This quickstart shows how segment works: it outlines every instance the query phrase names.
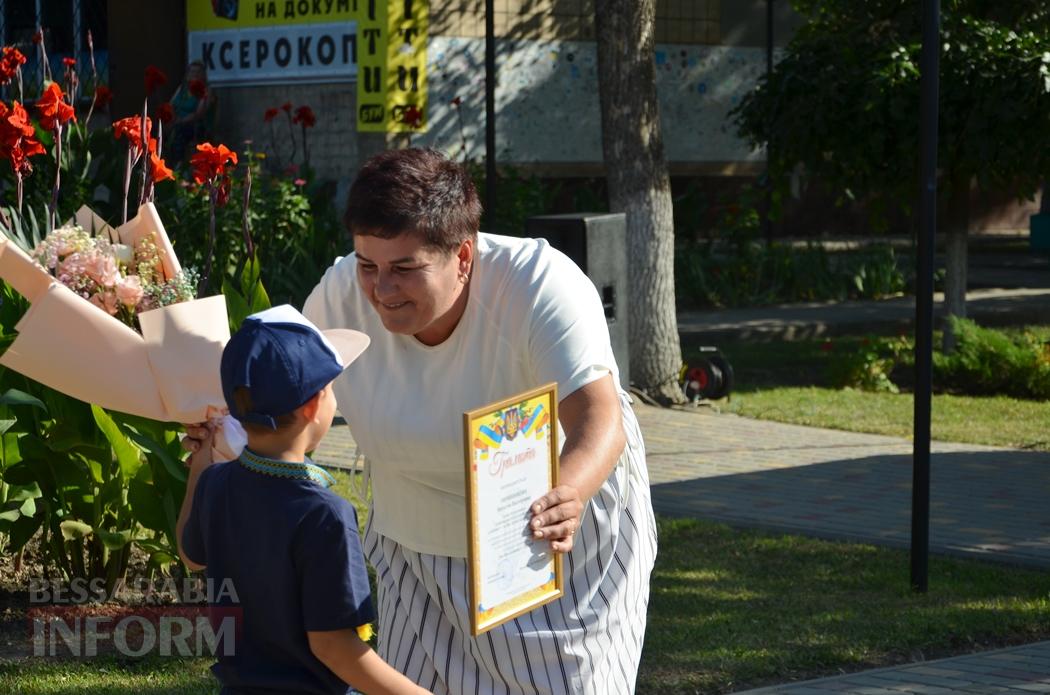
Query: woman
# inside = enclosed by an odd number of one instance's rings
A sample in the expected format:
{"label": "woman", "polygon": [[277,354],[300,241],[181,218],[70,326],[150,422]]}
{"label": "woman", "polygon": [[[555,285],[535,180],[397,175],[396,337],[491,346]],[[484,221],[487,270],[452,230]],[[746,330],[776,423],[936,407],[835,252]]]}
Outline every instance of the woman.
{"label": "woman", "polygon": [[[401,672],[434,693],[581,693],[603,695],[633,692],[642,645],[656,538],[642,439],[628,397],[620,388],[602,305],[592,282],[565,256],[542,241],[477,233],[482,207],[467,171],[434,150],[411,149],[383,152],[364,165],[350,191],[345,222],[354,239],[355,252],[335,262],[307,300],[303,313],[320,328],[351,327],[369,334],[372,346],[334,384],[337,401],[365,458],[373,493],[364,546],[378,578],[378,653]],[[553,381],[558,384],[561,431],[560,484],[533,504],[530,531],[566,556],[565,596],[475,638],[470,629],[461,413]]]}

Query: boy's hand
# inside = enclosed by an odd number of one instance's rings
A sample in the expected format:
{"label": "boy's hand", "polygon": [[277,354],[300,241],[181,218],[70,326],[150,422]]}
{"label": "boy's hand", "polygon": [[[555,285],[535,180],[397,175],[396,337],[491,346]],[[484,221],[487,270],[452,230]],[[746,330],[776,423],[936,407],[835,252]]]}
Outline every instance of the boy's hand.
{"label": "boy's hand", "polygon": [[186,463],[191,467],[204,468],[213,464],[212,449],[212,441],[214,433],[213,426],[207,422],[192,424],[183,424],[187,434],[182,440],[182,447],[191,454]]}

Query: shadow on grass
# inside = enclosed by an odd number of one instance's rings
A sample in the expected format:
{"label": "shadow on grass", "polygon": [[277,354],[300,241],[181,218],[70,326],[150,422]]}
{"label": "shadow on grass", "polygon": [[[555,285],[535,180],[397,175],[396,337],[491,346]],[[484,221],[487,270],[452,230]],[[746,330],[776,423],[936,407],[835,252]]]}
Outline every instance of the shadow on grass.
{"label": "shadow on grass", "polygon": [[1047,597],[1050,592],[1050,577],[1046,573],[936,556],[931,563],[931,593],[918,596],[908,588],[908,557],[903,551],[735,529],[717,523],[661,518],[660,557],[654,573],[639,693],[719,693],[971,651],[1050,638]]}

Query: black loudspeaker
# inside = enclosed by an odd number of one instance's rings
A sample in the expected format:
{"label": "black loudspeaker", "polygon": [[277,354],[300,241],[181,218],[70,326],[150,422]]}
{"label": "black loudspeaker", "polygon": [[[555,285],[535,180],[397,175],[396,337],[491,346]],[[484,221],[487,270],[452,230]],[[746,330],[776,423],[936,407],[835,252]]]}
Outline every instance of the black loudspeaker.
{"label": "black loudspeaker", "polygon": [[602,300],[615,358],[619,369],[621,385],[626,391],[630,382],[629,368],[627,298],[628,286],[625,215],[621,213],[577,213],[573,214],[534,216],[526,221],[526,237],[545,239],[555,248],[569,256],[594,283]]}

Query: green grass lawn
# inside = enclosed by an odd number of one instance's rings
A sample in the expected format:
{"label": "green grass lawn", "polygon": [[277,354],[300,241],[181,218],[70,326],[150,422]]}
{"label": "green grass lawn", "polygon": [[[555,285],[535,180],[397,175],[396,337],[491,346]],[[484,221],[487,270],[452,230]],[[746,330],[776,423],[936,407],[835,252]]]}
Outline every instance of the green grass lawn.
{"label": "green grass lawn", "polygon": [[660,553],[654,575],[639,693],[720,693],[750,687],[947,655],[1050,638],[1050,575],[969,560],[932,558],[929,594],[920,596],[909,590],[908,557],[904,551],[739,530],[708,522],[663,519],[660,523]]}
{"label": "green grass lawn", "polygon": [[[825,341],[819,339],[787,342],[731,342],[718,345],[734,367],[736,386],[729,401],[718,406],[723,410],[748,417],[805,425],[906,437],[912,436],[913,398],[911,393],[891,394],[832,388],[827,382],[828,353],[823,349]],[[977,397],[935,393],[933,400],[932,433],[935,440],[1014,447],[1050,451],[1050,403],[1004,397]],[[861,341],[860,336],[831,339],[834,350],[847,350]],[[1050,327],[1034,327],[1036,333],[1050,340]],[[697,355],[687,349],[686,360]]]}
{"label": "green grass lawn", "polygon": [[111,658],[101,658],[82,661],[58,661],[39,658],[24,662],[0,663],[0,692],[21,695],[70,695],[74,694],[107,695],[213,695],[218,692],[217,683],[208,670],[213,660],[151,657],[138,660],[119,660]]}
{"label": "green grass lawn", "polygon": [[[1050,639],[1050,575],[970,560],[932,558],[930,594],[921,597],[908,590],[908,557],[903,551],[738,530],[705,521],[660,519],[660,552],[653,578],[646,642],[637,692],[650,694],[718,693],[760,685],[1043,639]],[[130,662],[108,659],[58,662],[46,659],[0,664],[0,692],[27,695],[82,693],[114,695],[199,694],[216,692],[207,659],[154,659]]]}

